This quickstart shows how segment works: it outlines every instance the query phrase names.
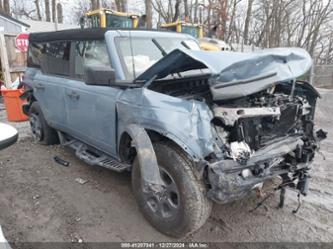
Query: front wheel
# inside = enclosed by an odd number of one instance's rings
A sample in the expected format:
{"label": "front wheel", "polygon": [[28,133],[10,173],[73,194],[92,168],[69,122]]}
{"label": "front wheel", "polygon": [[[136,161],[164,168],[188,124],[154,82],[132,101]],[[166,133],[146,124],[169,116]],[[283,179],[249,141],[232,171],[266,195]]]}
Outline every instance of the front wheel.
{"label": "front wheel", "polygon": [[135,159],[132,172],[132,185],[134,194],[140,209],[145,217],[151,225],[164,234],[174,237],[183,237],[197,230],[203,225],[210,215],[212,203],[206,197],[205,193],[206,191],[203,182],[197,179],[194,174],[190,164],[183,153],[174,147],[167,144],[157,143],[154,147],[162,179],[165,184],[165,189],[162,196],[157,196],[152,192],[148,192],[144,191],[140,172],[139,161]]}

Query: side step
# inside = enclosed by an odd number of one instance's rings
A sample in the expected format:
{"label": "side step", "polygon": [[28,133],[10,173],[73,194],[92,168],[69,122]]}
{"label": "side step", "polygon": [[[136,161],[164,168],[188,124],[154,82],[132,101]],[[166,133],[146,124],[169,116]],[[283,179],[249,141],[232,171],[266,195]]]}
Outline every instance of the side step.
{"label": "side step", "polygon": [[108,155],[81,142],[73,138],[69,138],[63,134],[61,134],[62,138],[60,139],[62,145],[68,146],[75,150],[75,153],[78,158],[88,164],[94,166],[99,166],[113,170],[118,172],[122,172],[127,170],[132,166],[129,164],[120,162]]}

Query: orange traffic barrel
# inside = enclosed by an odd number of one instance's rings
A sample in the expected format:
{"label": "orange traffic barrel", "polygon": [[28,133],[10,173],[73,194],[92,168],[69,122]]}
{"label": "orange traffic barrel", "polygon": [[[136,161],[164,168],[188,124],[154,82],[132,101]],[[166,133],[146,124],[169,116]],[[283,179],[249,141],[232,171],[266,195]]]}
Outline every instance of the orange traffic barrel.
{"label": "orange traffic barrel", "polygon": [[8,121],[15,122],[21,122],[26,121],[30,118],[24,114],[22,108],[23,104],[25,104],[27,100],[23,100],[19,97],[24,93],[24,91],[23,87],[19,89],[1,89],[2,96],[4,97],[4,102],[7,114],[7,117]]}

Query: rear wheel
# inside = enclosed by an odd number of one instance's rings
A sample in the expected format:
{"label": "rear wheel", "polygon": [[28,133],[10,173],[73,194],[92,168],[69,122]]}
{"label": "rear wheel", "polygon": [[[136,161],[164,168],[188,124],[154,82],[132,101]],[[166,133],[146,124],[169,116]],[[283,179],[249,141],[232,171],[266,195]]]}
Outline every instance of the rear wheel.
{"label": "rear wheel", "polygon": [[205,222],[209,216],[211,211],[211,202],[206,198],[205,187],[202,181],[196,179],[191,168],[190,162],[186,159],[185,155],[174,147],[167,144],[156,143],[154,147],[162,179],[166,185],[162,195],[157,195],[152,192],[143,191],[143,186],[140,172],[139,161],[135,159],[132,172],[132,185],[135,197],[141,210],[146,218],[156,229],[165,234],[174,237],[183,237],[193,232],[201,227]]}
{"label": "rear wheel", "polygon": [[48,125],[44,117],[40,107],[38,103],[34,102],[31,106],[29,112],[29,120],[31,129],[34,139],[38,142],[42,144],[48,145],[55,144],[59,142],[58,136],[56,131]]}

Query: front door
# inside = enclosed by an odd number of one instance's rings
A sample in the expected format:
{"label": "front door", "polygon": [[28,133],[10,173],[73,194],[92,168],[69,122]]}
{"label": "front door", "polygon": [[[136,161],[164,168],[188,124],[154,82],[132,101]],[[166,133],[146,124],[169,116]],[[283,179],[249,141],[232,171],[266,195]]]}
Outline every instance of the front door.
{"label": "front door", "polygon": [[107,65],[111,67],[106,49],[105,41],[78,41],[72,43],[72,53],[74,61],[72,70],[74,73],[73,80],[70,81],[65,90],[67,116],[69,125],[68,126],[71,130],[71,134],[77,138],[111,155],[116,156],[116,99],[122,90],[106,86],[98,86],[88,85],[84,83],[84,65],[88,66],[92,64],[96,65],[99,64],[104,66]]}

